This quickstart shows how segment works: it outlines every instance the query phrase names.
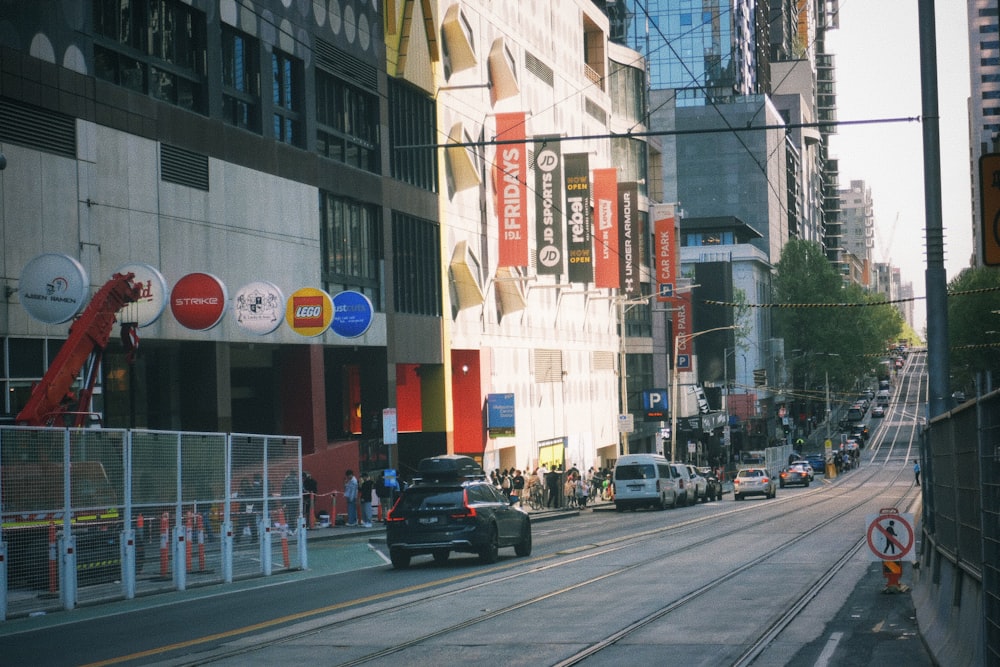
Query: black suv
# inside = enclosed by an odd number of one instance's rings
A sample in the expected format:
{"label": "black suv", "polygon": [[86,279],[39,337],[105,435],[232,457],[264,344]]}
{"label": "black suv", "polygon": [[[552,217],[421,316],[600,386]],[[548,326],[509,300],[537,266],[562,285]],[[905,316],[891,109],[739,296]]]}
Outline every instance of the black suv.
{"label": "black suv", "polygon": [[451,551],[477,553],[483,563],[494,563],[499,559],[499,548],[513,546],[517,556],[525,557],[531,554],[532,542],[530,519],[526,512],[512,506],[507,498],[486,479],[481,467],[468,457],[448,455],[425,459],[419,464],[420,477],[404,491],[386,518],[386,538],[391,561],[395,568],[408,568],[412,555],[431,554],[438,564],[447,561]]}

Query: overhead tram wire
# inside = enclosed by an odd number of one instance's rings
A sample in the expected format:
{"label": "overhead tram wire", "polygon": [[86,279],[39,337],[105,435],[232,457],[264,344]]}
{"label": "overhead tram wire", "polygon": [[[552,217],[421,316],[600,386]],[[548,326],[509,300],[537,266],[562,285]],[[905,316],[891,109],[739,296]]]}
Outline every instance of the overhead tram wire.
{"label": "overhead tram wire", "polygon": [[614,132],[584,135],[526,137],[525,139],[503,140],[489,140],[465,142],[451,142],[440,144],[416,144],[396,146],[395,150],[424,150],[461,147],[470,148],[516,144],[542,144],[592,140],[707,134],[784,130],[807,128],[912,122],[920,122],[920,116],[910,116],[846,121],[827,121],[751,126],[741,126],[680,130],[655,130],[639,132]]}

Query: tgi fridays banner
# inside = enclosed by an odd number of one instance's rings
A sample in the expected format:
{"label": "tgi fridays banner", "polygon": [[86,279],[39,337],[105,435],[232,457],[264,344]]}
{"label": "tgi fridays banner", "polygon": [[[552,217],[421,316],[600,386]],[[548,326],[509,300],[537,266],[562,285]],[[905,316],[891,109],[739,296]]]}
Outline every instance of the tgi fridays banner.
{"label": "tgi fridays banner", "polygon": [[496,196],[496,208],[499,221],[499,267],[528,266],[527,196],[526,175],[527,167],[525,137],[525,114],[521,112],[511,113],[501,113],[496,115],[497,141],[517,141],[521,143],[504,143],[498,145],[494,167],[494,185]]}
{"label": "tgi fridays banner", "polygon": [[629,298],[636,298],[641,296],[638,240],[640,231],[639,210],[638,184],[634,182],[620,184],[618,192],[619,243],[621,255],[620,260],[620,279],[621,293]]}
{"label": "tgi fridays banner", "polygon": [[655,256],[655,266],[657,297],[658,302],[671,301],[674,293],[677,280],[677,232],[675,221],[673,205],[667,204],[653,205],[650,212],[653,223]]}
{"label": "tgi fridays banner", "polygon": [[613,168],[594,169],[594,283],[597,288],[616,288],[620,287],[619,262],[619,230],[617,169]]}
{"label": "tgi fridays banner", "polygon": [[537,262],[536,271],[538,275],[553,275],[562,276],[564,272],[562,213],[563,209],[561,184],[562,180],[562,158],[558,141],[549,146],[544,143],[545,137],[535,137],[536,143],[542,147],[535,153],[535,180],[536,214],[535,227],[537,251]]}
{"label": "tgi fridays banner", "polygon": [[568,278],[570,282],[585,283],[593,282],[592,222],[591,217],[589,173],[589,155],[585,153],[565,155],[566,228],[567,232],[567,253],[569,261]]}

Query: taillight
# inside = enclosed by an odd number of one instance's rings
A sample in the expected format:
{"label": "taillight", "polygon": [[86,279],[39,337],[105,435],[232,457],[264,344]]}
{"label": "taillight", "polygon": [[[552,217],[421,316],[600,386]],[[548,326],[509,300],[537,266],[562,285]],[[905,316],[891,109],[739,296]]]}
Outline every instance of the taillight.
{"label": "taillight", "polygon": [[468,494],[467,490],[463,490],[463,507],[450,514],[450,518],[458,519],[473,518],[477,517],[475,508],[470,506],[468,502]]}
{"label": "taillight", "polygon": [[405,521],[405,518],[401,516],[396,516],[395,513],[396,509],[397,509],[402,498],[400,497],[386,515],[385,520],[388,523]]}
{"label": "taillight", "polygon": [[769,479],[768,477],[764,477],[763,479],[762,477],[762,483],[766,483],[770,480]]}

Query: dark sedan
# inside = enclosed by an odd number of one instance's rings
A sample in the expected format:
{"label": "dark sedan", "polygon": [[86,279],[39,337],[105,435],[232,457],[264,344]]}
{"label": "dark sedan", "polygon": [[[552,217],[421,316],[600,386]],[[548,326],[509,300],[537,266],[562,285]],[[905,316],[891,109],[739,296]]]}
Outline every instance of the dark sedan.
{"label": "dark sedan", "polygon": [[779,477],[779,483],[781,488],[791,484],[797,484],[808,487],[810,482],[808,470],[804,466],[798,465],[793,465],[782,470]]}

